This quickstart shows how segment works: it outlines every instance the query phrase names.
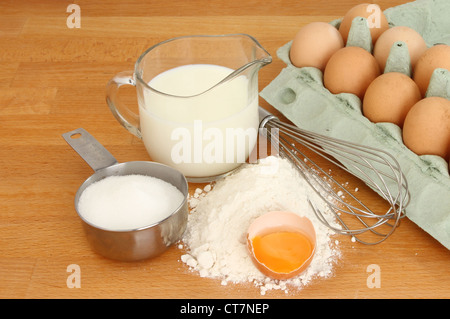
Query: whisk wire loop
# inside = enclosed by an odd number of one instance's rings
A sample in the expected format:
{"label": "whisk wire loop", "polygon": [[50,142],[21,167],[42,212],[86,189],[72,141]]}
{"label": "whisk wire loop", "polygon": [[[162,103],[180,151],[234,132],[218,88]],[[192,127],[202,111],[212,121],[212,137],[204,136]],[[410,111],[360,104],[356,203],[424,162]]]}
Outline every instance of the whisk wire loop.
{"label": "whisk wire loop", "polygon": [[[334,231],[341,234],[350,235],[358,241],[365,244],[377,244],[383,241],[391,235],[405,214],[404,210],[409,201],[409,195],[407,182],[396,159],[390,154],[382,150],[315,133],[281,121],[275,116],[260,108],[260,128],[264,129],[268,139],[277,144],[280,155],[290,160],[298,170],[300,174],[312,188],[326,206],[320,209],[312,201],[308,200],[319,221]],[[370,188],[380,195],[390,206],[385,213],[376,213],[372,210],[333,177],[312,160],[305,152],[313,152],[334,165],[360,179]],[[368,232],[376,235],[377,240],[367,241],[356,236]],[[362,226],[358,227],[350,227],[345,216],[353,216]],[[378,230],[383,225],[388,226],[388,232],[382,232]]]}

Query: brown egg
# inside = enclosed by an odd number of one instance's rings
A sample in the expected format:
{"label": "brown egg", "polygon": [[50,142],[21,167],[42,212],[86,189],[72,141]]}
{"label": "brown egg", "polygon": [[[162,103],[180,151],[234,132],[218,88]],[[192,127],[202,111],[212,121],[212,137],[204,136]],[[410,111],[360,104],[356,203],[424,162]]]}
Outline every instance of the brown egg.
{"label": "brown egg", "polygon": [[418,155],[437,155],[447,160],[450,158],[450,100],[440,97],[429,97],[421,100],[412,107],[405,119],[403,129],[403,140],[405,145],[412,151]]}
{"label": "brown egg", "polygon": [[357,5],[349,10],[344,16],[340,25],[339,30],[344,40],[344,43],[346,43],[353,19],[357,17],[367,18],[373,43],[374,45],[380,35],[389,28],[389,25],[385,15],[379,6],[375,4],[364,3]]}
{"label": "brown egg", "polygon": [[332,94],[345,93],[353,93],[362,99],[367,88],[374,79],[380,75],[380,70],[378,64],[373,56],[367,51],[359,47],[346,47],[339,50],[331,57],[326,66],[324,73],[324,85]]}
{"label": "brown egg", "polygon": [[394,72],[390,72],[381,75],[372,82],[367,89],[363,101],[363,114],[370,120],[375,123],[382,122],[386,122],[393,123],[401,127],[408,112],[411,108],[414,105],[421,99],[421,95],[419,89],[414,81],[408,76],[402,73]]}
{"label": "brown egg", "polygon": [[293,40],[290,52],[290,59],[293,65],[300,67],[314,67],[323,71],[330,57],[338,50],[344,46],[344,42],[340,33],[336,28],[328,23],[322,22],[313,22],[300,29]]}
{"label": "brown egg", "polygon": [[437,68],[441,68],[445,69],[450,70],[450,45],[440,44],[427,49],[419,59],[416,64],[413,76],[414,81],[416,82],[420,90],[423,97],[425,97],[426,93],[433,71]]}
{"label": "brown egg", "polygon": [[413,29],[405,26],[397,26],[389,29],[382,33],[378,39],[374,47],[373,54],[379,64],[382,71],[385,69],[386,63],[392,46],[395,42],[399,41],[403,41],[407,46],[410,57],[412,69],[416,65],[417,61],[422,54],[427,50],[427,46],[425,41],[419,33]]}

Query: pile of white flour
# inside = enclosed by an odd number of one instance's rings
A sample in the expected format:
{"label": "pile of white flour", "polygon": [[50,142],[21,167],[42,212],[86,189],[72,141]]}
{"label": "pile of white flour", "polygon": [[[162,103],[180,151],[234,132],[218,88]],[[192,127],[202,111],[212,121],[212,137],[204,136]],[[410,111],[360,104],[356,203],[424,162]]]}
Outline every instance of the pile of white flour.
{"label": "pile of white flour", "polygon": [[[307,197],[320,209],[324,209],[323,204],[289,161],[278,157],[270,156],[254,164],[245,164],[235,173],[217,182],[211,191],[210,184],[202,190],[198,189],[189,200],[191,208],[187,228],[179,248],[186,248],[186,252],[180,259],[202,277],[221,279],[222,286],[228,283],[251,283],[260,288],[260,293],[265,294],[267,290],[280,289],[287,293],[290,287],[298,289],[308,284],[314,278],[331,276],[336,261],[340,256],[337,240],[332,239],[333,232],[318,220],[308,202]],[[316,229],[316,252],[312,262],[306,271],[296,277],[282,281],[270,279],[262,274],[254,265],[247,250],[246,232],[253,220],[263,214],[275,210],[290,211],[309,218]]]}

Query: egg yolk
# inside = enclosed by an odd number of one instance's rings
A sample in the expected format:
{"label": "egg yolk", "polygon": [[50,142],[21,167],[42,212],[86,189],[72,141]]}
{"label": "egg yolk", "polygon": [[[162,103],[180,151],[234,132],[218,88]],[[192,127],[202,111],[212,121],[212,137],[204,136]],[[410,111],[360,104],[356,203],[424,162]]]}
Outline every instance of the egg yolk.
{"label": "egg yolk", "polygon": [[301,233],[295,232],[276,232],[261,236],[255,236],[252,241],[253,251],[254,255],[259,262],[264,264],[268,268],[273,271],[279,273],[289,273],[297,269],[311,256],[312,250],[312,245],[309,239]]}

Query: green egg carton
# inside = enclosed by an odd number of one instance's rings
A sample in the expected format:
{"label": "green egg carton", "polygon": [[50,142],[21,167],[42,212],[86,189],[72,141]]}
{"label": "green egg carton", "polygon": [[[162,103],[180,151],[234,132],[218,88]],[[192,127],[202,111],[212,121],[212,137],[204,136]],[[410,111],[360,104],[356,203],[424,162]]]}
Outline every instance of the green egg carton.
{"label": "green egg carton", "polygon": [[[373,123],[363,116],[361,99],[351,93],[332,94],[323,85],[323,74],[319,69],[311,67],[298,68],[292,65],[289,58],[289,53],[292,41],[277,49],[277,55],[286,65],[279,75],[266,87],[260,92],[260,96],[279,111],[298,127],[328,136],[387,150],[397,159],[407,179],[411,199],[405,210],[406,216],[450,250],[450,186],[449,163],[439,156],[429,155],[417,156],[403,144],[401,128],[391,123]],[[408,26],[420,33],[429,47],[437,43],[450,44],[450,0],[418,0],[406,4],[386,9],[384,13],[390,26]],[[394,71],[412,75],[406,46],[396,43],[391,50],[386,67],[385,72]],[[450,99],[450,71],[443,69],[435,69],[426,96],[440,96]],[[355,18],[349,36],[350,43],[364,48],[369,51],[373,50],[368,30],[363,29],[368,25]],[[329,22],[337,28],[340,20]]]}

